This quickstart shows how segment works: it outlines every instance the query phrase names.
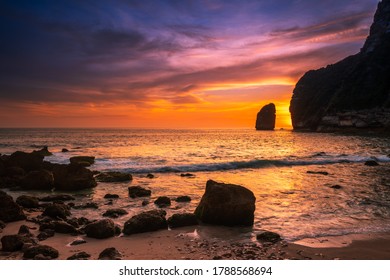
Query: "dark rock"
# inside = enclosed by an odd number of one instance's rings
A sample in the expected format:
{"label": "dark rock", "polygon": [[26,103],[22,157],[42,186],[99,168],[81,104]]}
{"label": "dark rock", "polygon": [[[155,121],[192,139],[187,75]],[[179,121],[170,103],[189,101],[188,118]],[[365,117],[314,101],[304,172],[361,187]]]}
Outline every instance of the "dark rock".
{"label": "dark rock", "polygon": [[65,165],[63,164],[57,164],[45,163],[45,168],[53,172],[54,178],[54,186],[56,190],[72,191],[86,189],[95,187],[97,184],[94,178],[92,171],[82,166],[74,164]]}
{"label": "dark rock", "polygon": [[86,225],[90,223],[89,219],[88,221],[88,218],[85,217],[81,217],[76,220],[78,220],[78,224],[81,225]]}
{"label": "dark rock", "polygon": [[132,187],[128,187],[129,195],[131,198],[142,197],[151,196],[151,190],[148,190],[143,188],[139,186],[130,186]]}
{"label": "dark rock", "polygon": [[11,166],[13,167],[7,167],[4,172],[6,177],[11,178],[15,178],[20,179],[24,177],[26,173],[25,172],[23,168],[15,166]]}
{"label": "dark rock", "polygon": [[68,234],[76,234],[77,232],[76,228],[68,223],[63,221],[57,221],[55,222],[54,223],[54,228],[55,232],[59,233]]}
{"label": "dark rock", "polygon": [[169,197],[163,196],[161,196],[157,198],[154,202],[158,207],[163,208],[161,207],[166,207],[171,205],[171,201]]}
{"label": "dark rock", "polygon": [[44,221],[40,223],[39,231],[53,230],[53,232],[55,228],[55,224],[54,221],[50,220],[48,221]]}
{"label": "dark rock", "polygon": [[0,221],[0,229],[4,229],[6,226],[6,225],[1,219]]}
{"label": "dark rock", "polygon": [[190,202],[191,200],[192,199],[188,196],[180,196],[176,198],[175,201],[178,202]]}
{"label": "dark rock", "polygon": [[21,235],[31,236],[31,233],[29,227],[25,225],[21,225],[19,229],[18,234]]}
{"label": "dark rock", "polygon": [[70,243],[70,246],[75,246],[87,243],[88,242],[83,239],[77,239],[73,241]]}
{"label": "dark rock", "polygon": [[257,240],[261,241],[262,242],[266,242],[275,243],[281,240],[281,238],[279,234],[272,232],[267,231],[260,233],[256,235]]}
{"label": "dark rock", "polygon": [[115,194],[107,194],[103,197],[106,199],[115,199],[119,198],[119,195]]}
{"label": "dark rock", "polygon": [[188,226],[197,225],[198,223],[198,221],[195,214],[191,213],[183,213],[181,214],[173,214],[167,221],[170,228],[174,228]]}
{"label": "dark rock", "polygon": [[21,250],[24,244],[22,236],[18,235],[6,235],[1,238],[2,248],[2,250],[8,252],[12,252]]}
{"label": "dark rock", "polygon": [[36,254],[38,255],[34,256],[33,260],[50,260],[53,259],[49,256],[46,256],[42,254]]}
{"label": "dark rock", "polygon": [[142,206],[145,206],[149,204],[150,203],[149,200],[143,200],[142,202]]}
{"label": "dark rock", "polygon": [[180,176],[183,177],[195,177],[195,175],[191,173],[181,173]]}
{"label": "dark rock", "polygon": [[44,216],[48,216],[55,219],[66,219],[66,217],[71,215],[71,214],[67,205],[55,203],[51,204],[49,204],[45,209],[43,213]]}
{"label": "dark rock", "polygon": [[15,202],[14,202],[13,198],[2,191],[0,191],[0,219],[4,222],[9,222],[21,220],[24,220],[26,217],[21,207]]}
{"label": "dark rock", "polygon": [[101,260],[121,260],[121,256],[122,256],[120,252],[115,248],[114,247],[110,247],[103,250],[99,255],[98,259]]}
{"label": "dark rock", "polygon": [[24,176],[20,183],[20,186],[25,189],[40,190],[51,190],[54,186],[54,177],[52,172],[43,169],[41,170],[31,171]]}
{"label": "dark rock", "polygon": [[345,129],[381,129],[388,130],[390,126],[390,101],[389,97],[390,83],[390,52],[390,34],[389,30],[390,16],[390,1],[381,1],[375,14],[368,38],[359,53],[348,57],[332,65],[313,71],[307,72],[296,84],[290,104],[290,109],[294,130],[306,130],[331,131]]}
{"label": "dark rock", "polygon": [[96,176],[96,180],[100,182],[124,182],[131,181],[132,179],[132,175],[127,173],[115,172],[102,172]]}
{"label": "dark rock", "polygon": [[36,245],[38,246],[33,246],[29,248],[26,249],[23,256],[24,259],[32,259],[36,256],[40,254],[51,259],[53,259],[58,258],[59,254],[58,250],[46,245]]}
{"label": "dark rock", "polygon": [[98,209],[99,207],[97,203],[93,202],[89,202],[82,204],[78,205],[74,205],[73,208],[78,209],[89,209],[87,208],[94,209]]}
{"label": "dark rock", "polygon": [[16,199],[16,203],[25,208],[38,208],[39,206],[39,201],[37,197],[25,195],[21,195]]}
{"label": "dark rock", "polygon": [[52,229],[45,229],[45,230],[40,232],[37,236],[38,240],[41,241],[42,241],[54,236],[55,235],[55,231]]}
{"label": "dark rock", "polygon": [[91,256],[91,255],[83,251],[79,252],[78,252],[67,258],[67,260],[86,260],[90,258]]}
{"label": "dark rock", "polygon": [[339,185],[333,185],[329,188],[337,189],[341,189],[343,187]]}
{"label": "dark rock", "polygon": [[379,163],[374,160],[369,160],[365,162],[365,165],[368,166],[379,166]]}
{"label": "dark rock", "polygon": [[206,223],[213,224],[231,226],[249,226],[253,225],[254,220],[255,202],[256,198],[252,192],[244,187],[237,185],[220,183],[210,180],[208,180],[206,184],[206,190],[200,202],[195,211],[195,214],[199,220]]}
{"label": "dark rock", "polygon": [[19,151],[17,151],[10,155],[7,160],[6,165],[6,166],[11,167],[19,167],[23,169],[23,170],[27,172],[35,170],[39,170],[42,168],[44,156],[40,155],[36,153],[27,153]]}
{"label": "dark rock", "polygon": [[152,211],[143,212],[139,214],[134,216],[125,222],[123,232],[124,234],[129,235],[139,233],[154,231],[161,229],[167,229],[167,221],[165,217],[166,212],[162,210],[150,210]]}
{"label": "dark rock", "polygon": [[125,210],[120,208],[115,208],[117,209],[111,209],[107,210],[104,214],[103,212],[103,216],[108,217],[115,218],[119,218],[117,217],[122,216],[127,214],[129,213]]}
{"label": "dark rock", "polygon": [[71,196],[72,195],[62,194],[55,194],[57,195],[52,195],[46,196],[42,198],[40,198],[40,200],[45,202],[68,201],[75,200],[75,197]]}
{"label": "dark rock", "polygon": [[115,227],[114,222],[110,219],[103,219],[98,221],[90,223],[91,224],[86,225],[84,230],[88,237],[96,238],[98,239],[102,239],[111,237],[115,236]]}
{"label": "dark rock", "polygon": [[153,174],[150,173],[146,175],[147,178],[152,179],[155,177]]}
{"label": "dark rock", "polygon": [[49,151],[47,146],[45,146],[40,150],[35,150],[31,153],[33,154],[45,157],[48,156],[52,156],[53,154]]}
{"label": "dark rock", "polygon": [[115,235],[118,236],[122,233],[122,230],[120,226],[119,225],[115,225]]}
{"label": "dark rock", "polygon": [[309,174],[313,174],[326,175],[324,176],[329,175],[329,173],[325,171],[312,171],[308,170],[310,171],[305,172]]}
{"label": "dark rock", "polygon": [[66,153],[70,151],[69,150],[65,148],[64,147],[61,151],[62,153]]}
{"label": "dark rock", "polygon": [[71,164],[78,164],[85,165],[83,164],[88,163],[87,167],[95,163],[95,157],[91,156],[74,156],[69,159]]}
{"label": "dark rock", "polygon": [[256,122],[256,130],[274,130],[275,126],[276,114],[276,109],[274,104],[270,102],[270,104],[263,106],[259,112],[258,111]]}

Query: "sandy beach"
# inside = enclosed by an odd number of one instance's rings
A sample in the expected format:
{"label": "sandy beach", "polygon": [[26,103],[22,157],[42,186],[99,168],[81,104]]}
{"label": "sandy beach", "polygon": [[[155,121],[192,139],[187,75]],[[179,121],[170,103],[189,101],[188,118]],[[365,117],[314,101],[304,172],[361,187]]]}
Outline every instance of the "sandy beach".
{"label": "sandy beach", "polygon": [[[170,230],[160,230],[160,231],[101,239],[90,238],[83,236],[75,236],[57,233],[52,237],[38,243],[50,246],[60,251],[58,259],[63,260],[79,252],[85,252],[92,256],[88,259],[98,259],[99,255],[105,248],[115,247],[121,253],[121,259],[132,260],[191,260],[234,259],[307,260],[385,260],[390,259],[390,233],[355,234],[340,236],[331,236],[313,239],[306,239],[295,242],[280,241],[276,243],[264,243],[254,240],[249,240],[245,242],[235,242],[231,240],[213,239],[204,240],[198,233],[203,226],[193,226]],[[38,226],[30,222],[21,221],[9,223],[0,234],[0,238],[5,235],[16,234],[21,225],[27,225],[34,236],[38,233]],[[23,259],[23,252],[6,252],[0,251],[0,259],[7,260]],[[71,242],[80,238],[84,239],[87,243],[71,246]]]}

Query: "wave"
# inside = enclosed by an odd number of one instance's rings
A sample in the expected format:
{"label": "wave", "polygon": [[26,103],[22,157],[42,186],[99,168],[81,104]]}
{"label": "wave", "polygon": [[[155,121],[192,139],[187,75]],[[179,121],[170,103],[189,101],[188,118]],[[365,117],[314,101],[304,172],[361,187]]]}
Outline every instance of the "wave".
{"label": "wave", "polygon": [[341,156],[337,157],[316,159],[310,158],[298,160],[300,159],[283,159],[279,160],[275,159],[258,159],[246,161],[237,161],[214,163],[203,163],[193,164],[175,165],[153,166],[122,168],[115,167],[106,169],[132,173],[164,173],[187,172],[202,172],[223,171],[243,169],[257,169],[271,167],[305,166],[314,165],[325,165],[343,163],[355,163],[364,162],[368,160],[375,160],[379,162],[390,162],[390,158],[386,156],[371,157],[359,156]]}

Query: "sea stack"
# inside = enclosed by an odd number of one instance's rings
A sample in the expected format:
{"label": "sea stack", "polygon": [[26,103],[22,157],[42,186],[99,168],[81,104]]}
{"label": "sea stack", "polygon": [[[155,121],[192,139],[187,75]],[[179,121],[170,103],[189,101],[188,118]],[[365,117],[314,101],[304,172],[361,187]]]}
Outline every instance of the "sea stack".
{"label": "sea stack", "polygon": [[390,130],[390,11],[390,0],[382,0],[378,5],[368,38],[360,52],[334,64],[321,69],[308,71],[296,84],[290,104],[290,111],[294,130],[332,131],[344,129],[373,129]]}
{"label": "sea stack", "polygon": [[274,130],[275,126],[276,112],[275,104],[271,103],[270,104],[263,106],[259,112],[258,111],[256,122],[256,130]]}

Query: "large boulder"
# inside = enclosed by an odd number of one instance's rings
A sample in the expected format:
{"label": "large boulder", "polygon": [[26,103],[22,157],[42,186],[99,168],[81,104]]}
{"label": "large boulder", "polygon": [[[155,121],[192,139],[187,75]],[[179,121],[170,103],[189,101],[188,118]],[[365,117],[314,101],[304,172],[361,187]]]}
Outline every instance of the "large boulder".
{"label": "large boulder", "polygon": [[23,258],[26,259],[34,259],[36,256],[41,255],[48,258],[49,259],[53,259],[58,258],[59,254],[58,250],[46,245],[36,245],[38,246],[33,246],[28,248],[24,253]]}
{"label": "large boulder", "polygon": [[39,201],[37,197],[25,195],[21,195],[16,199],[16,203],[25,208],[38,208],[39,206]]}
{"label": "large boulder", "polygon": [[100,182],[125,182],[130,181],[132,180],[132,176],[131,174],[119,172],[112,171],[110,172],[103,172],[99,174],[96,176],[96,180]]}
{"label": "large boulder", "polygon": [[266,105],[258,112],[256,122],[256,130],[274,130],[275,126],[276,114],[276,109],[274,103],[269,103],[271,104]]}
{"label": "large boulder", "polygon": [[16,151],[7,158],[6,165],[9,167],[19,167],[26,171],[27,172],[34,170],[38,170],[42,168],[43,162],[44,156],[43,156],[38,153],[28,153],[20,151]]}
{"label": "large boulder", "polygon": [[24,176],[20,183],[20,186],[25,189],[40,190],[51,190],[54,186],[54,177],[52,172],[42,169],[43,170],[39,170],[31,171]]}
{"label": "large boulder", "polygon": [[150,211],[146,211],[134,216],[125,222],[123,232],[124,234],[129,235],[137,233],[141,233],[145,232],[156,231],[160,229],[167,229],[167,221],[165,217],[166,212],[162,210],[152,210]]}
{"label": "large boulder", "polygon": [[115,236],[115,226],[114,222],[110,219],[103,219],[91,223],[85,226],[84,230],[88,237],[96,238],[98,239],[102,239],[111,237]]}
{"label": "large boulder", "polygon": [[170,228],[174,228],[188,226],[197,225],[198,223],[198,221],[196,215],[192,213],[181,213],[179,214],[173,214],[167,221]]}
{"label": "large boulder", "polygon": [[140,197],[144,197],[151,196],[151,190],[148,190],[139,186],[130,186],[132,187],[128,187],[129,196],[132,198]]}
{"label": "large boulder", "polygon": [[0,190],[0,220],[4,221],[5,222],[9,222],[21,220],[24,220],[26,217],[21,207],[14,201],[12,197],[8,195],[4,192]]}
{"label": "large boulder", "polygon": [[54,188],[57,190],[72,191],[90,188],[94,188],[97,184],[94,178],[92,171],[82,166],[74,164],[65,165],[63,164],[57,164],[45,163],[45,167],[52,171],[54,176]]}
{"label": "large boulder", "polygon": [[246,188],[238,185],[219,183],[209,179],[206,184],[206,190],[200,202],[195,211],[195,214],[199,220],[205,223],[229,226],[252,226],[254,221],[255,202],[256,198],[252,192]]}

